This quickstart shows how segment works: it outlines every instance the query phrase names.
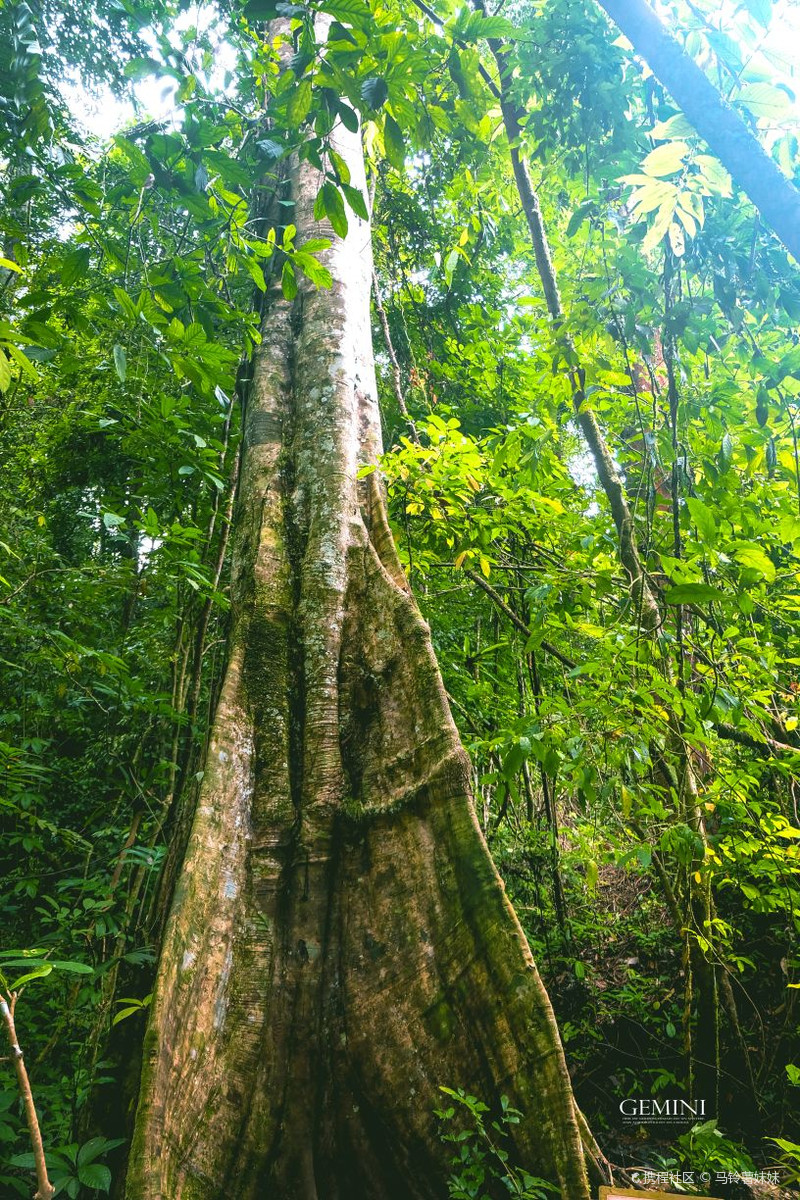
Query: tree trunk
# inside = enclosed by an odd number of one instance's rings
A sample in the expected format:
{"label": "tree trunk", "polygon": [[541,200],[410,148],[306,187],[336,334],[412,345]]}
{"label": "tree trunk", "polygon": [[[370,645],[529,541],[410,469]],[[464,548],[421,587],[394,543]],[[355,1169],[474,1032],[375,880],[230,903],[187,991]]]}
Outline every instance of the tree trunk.
{"label": "tree trunk", "polygon": [[[469,792],[470,766],[451,718],[425,624],[410,594],[389,532],[377,474],[358,480],[359,467],[376,462],[380,441],[369,315],[371,256],[368,226],[351,216],[349,236],[341,240],[312,220],[320,176],[308,164],[293,166],[291,183],[298,243],[323,231],[334,243],[323,257],[334,278],[330,292],[302,286],[295,302],[271,298],[247,409],[234,535],[230,656],[186,856],[166,928],[146,1043],[138,1113],[126,1188],[127,1199],[385,1200],[444,1196],[450,1153],[435,1135],[439,1085],[462,1087],[493,1104],[502,1092],[525,1115],[514,1131],[514,1153],[528,1169],[553,1180],[569,1200],[589,1200],[578,1120],[553,1014],[526,941],[486,849]],[[332,136],[358,187],[364,180],[359,137],[338,126]]]}

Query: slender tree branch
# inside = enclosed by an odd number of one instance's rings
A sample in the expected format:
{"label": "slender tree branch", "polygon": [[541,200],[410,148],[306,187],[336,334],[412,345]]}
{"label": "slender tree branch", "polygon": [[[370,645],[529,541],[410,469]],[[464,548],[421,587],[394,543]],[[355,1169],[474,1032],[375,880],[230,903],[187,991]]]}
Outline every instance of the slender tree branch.
{"label": "slender tree branch", "polygon": [[378,314],[387,352],[391,365],[394,394],[400,410],[410,429],[412,438],[416,444],[420,445],[420,440],[416,425],[407,407],[403,393],[401,373],[400,368],[393,345],[387,315],[384,307],[377,273],[373,270],[372,282],[376,309]]}
{"label": "slender tree branch", "polygon": [[15,1028],[14,1013],[18,993],[10,993],[8,1000],[0,995],[0,1014],[6,1026],[7,1036],[21,1094],[22,1094],[33,1153],[37,1180],[37,1190],[33,1200],[49,1200],[54,1195],[55,1189],[48,1177],[45,1154],[30,1082],[24,1060],[23,1053],[19,1045]]}
{"label": "slender tree branch", "polygon": [[[485,592],[497,607],[512,623],[517,629],[527,637],[531,637],[534,632],[505,601],[495,589],[477,572],[467,569],[464,573]],[[551,643],[543,640],[540,644],[543,649],[568,668],[575,669],[576,663],[565,655]]]}
{"label": "slender tree branch", "polygon": [[727,723],[716,723],[714,727],[715,731],[720,738],[739,744],[758,753],[762,756],[769,757],[776,755],[790,754],[800,756],[800,747],[792,745],[765,735],[758,738],[743,730]]}
{"label": "slender tree branch", "polygon": [[[439,17],[434,10],[425,3],[424,0],[412,0],[416,7],[422,12],[435,24],[439,26],[443,25],[443,18]],[[497,85],[482,63],[478,63],[478,69],[480,74],[493,96],[497,99],[500,99],[500,91]],[[467,44],[457,38],[453,39],[455,44],[463,48],[467,48]]]}

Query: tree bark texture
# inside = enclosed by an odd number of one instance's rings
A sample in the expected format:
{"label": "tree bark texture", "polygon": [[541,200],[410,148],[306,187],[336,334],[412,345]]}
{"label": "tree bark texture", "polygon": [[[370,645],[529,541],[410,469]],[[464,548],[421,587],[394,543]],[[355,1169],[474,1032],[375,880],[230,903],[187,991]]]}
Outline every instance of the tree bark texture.
{"label": "tree bark texture", "polygon": [[[568,1200],[589,1200],[578,1120],[552,1010],[525,939],[484,843],[471,800],[469,763],[451,718],[429,636],[397,558],[376,473],[359,479],[359,468],[375,462],[381,447],[368,306],[372,268],[369,228],[352,216],[345,240],[312,219],[319,174],[306,163],[290,171],[298,243],[324,232],[334,243],[322,256],[334,279],[329,292],[303,285],[293,303],[274,295],[264,322],[246,415],[234,536],[230,657],[189,842],[165,932],[145,1049],[138,1113],[126,1186],[127,1200],[256,1200],[407,1200],[445,1196],[450,1150],[438,1140],[434,1115],[439,1085],[463,1087],[491,1103],[504,1093],[525,1116],[514,1132],[514,1152],[527,1168],[554,1181]],[[359,137],[338,126],[332,137],[357,186],[365,184]]]}

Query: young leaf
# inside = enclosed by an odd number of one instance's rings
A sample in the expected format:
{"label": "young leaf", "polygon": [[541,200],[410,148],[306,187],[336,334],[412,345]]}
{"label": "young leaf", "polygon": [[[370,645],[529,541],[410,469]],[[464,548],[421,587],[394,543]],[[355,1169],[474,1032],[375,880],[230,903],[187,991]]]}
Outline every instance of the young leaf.
{"label": "young leaf", "polygon": [[0,391],[5,392],[8,388],[11,382],[12,375],[9,361],[4,352],[0,349]]}

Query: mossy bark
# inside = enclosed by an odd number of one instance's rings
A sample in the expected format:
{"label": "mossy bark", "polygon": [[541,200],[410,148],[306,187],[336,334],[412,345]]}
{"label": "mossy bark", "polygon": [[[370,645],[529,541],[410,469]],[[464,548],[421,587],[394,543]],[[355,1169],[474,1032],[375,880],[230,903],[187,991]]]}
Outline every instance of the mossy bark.
{"label": "mossy bark", "polygon": [[[272,296],[247,408],[234,540],[230,657],[189,842],[165,932],[146,1043],[138,1113],[126,1187],[127,1200],[256,1200],[376,1200],[445,1196],[450,1149],[438,1141],[434,1116],[439,1084],[465,1088],[491,1102],[505,1093],[525,1117],[515,1132],[515,1152],[529,1169],[554,1181],[569,1200],[589,1200],[577,1116],[553,1014],[526,941],[485,846],[470,796],[470,766],[451,718],[428,634],[397,559],[376,474],[358,479],[360,467],[374,463],[381,449],[369,314],[371,256],[368,226],[351,216],[348,237],[339,239],[312,219],[319,177],[307,163],[291,171],[298,241],[327,232],[334,244],[323,256],[334,280],[329,292],[303,286],[294,303]],[[359,137],[338,127],[333,136],[357,186],[364,183]]]}

